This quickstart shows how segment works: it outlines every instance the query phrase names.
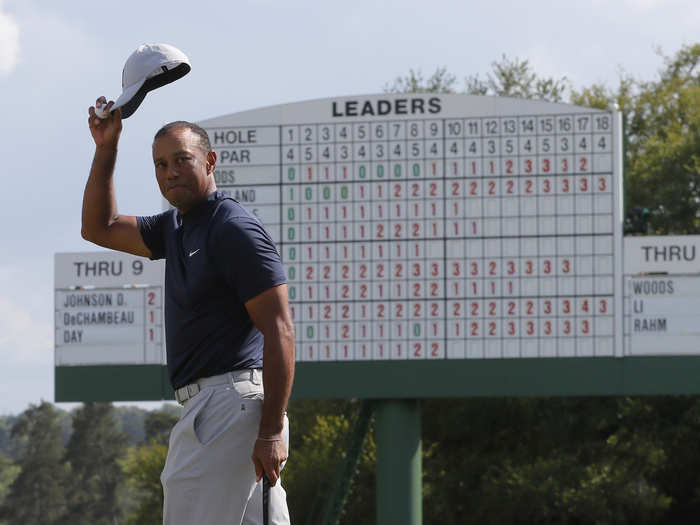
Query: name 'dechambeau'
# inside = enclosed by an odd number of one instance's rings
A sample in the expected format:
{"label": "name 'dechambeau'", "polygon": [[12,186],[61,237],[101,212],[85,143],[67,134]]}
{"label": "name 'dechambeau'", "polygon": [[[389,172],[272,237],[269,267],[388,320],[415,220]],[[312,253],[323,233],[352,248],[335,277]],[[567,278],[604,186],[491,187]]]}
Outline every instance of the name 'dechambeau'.
{"label": "name 'dechambeau'", "polygon": [[332,117],[338,117],[374,116],[395,115],[437,114],[442,110],[440,97],[432,97],[428,99],[414,97],[412,98],[403,98],[368,100],[347,100],[343,102],[332,101]]}
{"label": "name 'dechambeau'", "polygon": [[82,325],[112,325],[135,324],[135,311],[126,311],[79,312],[74,314],[66,312],[63,315],[65,326]]}

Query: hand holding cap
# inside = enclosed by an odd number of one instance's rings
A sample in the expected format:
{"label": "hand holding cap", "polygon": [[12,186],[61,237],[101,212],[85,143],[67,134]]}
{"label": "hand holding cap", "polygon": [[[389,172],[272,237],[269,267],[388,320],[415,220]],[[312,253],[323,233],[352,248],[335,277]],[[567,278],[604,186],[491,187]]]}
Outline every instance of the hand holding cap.
{"label": "hand holding cap", "polygon": [[[148,92],[168,84],[184,76],[192,69],[188,58],[183,52],[171,45],[162,43],[142,44],[130,55],[124,66],[122,74],[122,93],[111,108],[111,111],[121,107],[122,119],[128,118],[136,111]],[[107,117],[106,104],[95,107],[95,115],[103,119]]]}

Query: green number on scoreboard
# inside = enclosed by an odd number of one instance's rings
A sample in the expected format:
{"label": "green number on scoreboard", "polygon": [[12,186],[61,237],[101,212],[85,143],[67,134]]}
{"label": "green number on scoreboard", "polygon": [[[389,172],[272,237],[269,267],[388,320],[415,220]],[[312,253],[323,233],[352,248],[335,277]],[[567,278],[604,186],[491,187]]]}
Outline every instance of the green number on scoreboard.
{"label": "green number on scoreboard", "polygon": [[414,324],[413,327],[413,332],[415,337],[420,337],[421,333],[421,328],[420,324]]}

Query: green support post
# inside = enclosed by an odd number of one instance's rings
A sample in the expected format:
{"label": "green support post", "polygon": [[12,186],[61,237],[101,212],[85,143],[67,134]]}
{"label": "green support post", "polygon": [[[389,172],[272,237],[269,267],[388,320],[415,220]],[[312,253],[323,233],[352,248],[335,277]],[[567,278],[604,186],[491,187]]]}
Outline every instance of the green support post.
{"label": "green support post", "polygon": [[376,421],[377,469],[376,476],[377,525],[422,525],[422,466],[421,421],[420,405],[418,400],[378,400],[375,407]]}

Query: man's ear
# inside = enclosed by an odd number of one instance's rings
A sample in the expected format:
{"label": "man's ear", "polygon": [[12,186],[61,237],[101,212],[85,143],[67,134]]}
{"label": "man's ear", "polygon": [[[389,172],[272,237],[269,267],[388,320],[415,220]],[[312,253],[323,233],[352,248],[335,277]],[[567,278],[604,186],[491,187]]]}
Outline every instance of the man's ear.
{"label": "man's ear", "polygon": [[213,173],[215,169],[216,165],[217,157],[216,153],[213,151],[209,151],[207,155],[207,173],[208,175]]}

